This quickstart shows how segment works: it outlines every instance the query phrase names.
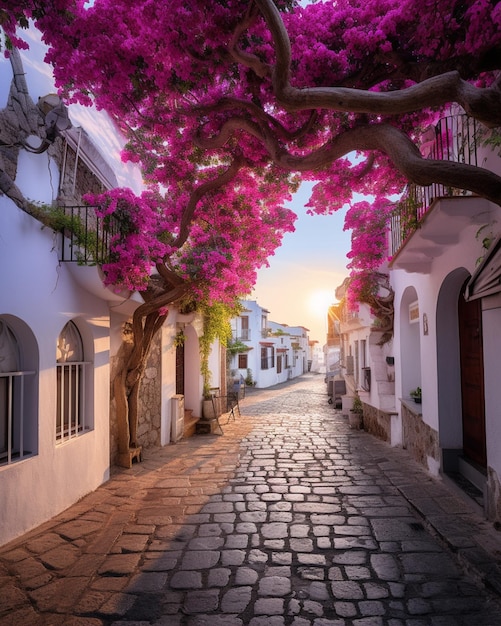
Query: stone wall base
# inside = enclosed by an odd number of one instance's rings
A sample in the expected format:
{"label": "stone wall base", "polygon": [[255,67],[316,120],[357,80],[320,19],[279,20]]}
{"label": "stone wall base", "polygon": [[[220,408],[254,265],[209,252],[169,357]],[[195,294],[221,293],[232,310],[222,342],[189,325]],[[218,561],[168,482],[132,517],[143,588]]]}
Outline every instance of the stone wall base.
{"label": "stone wall base", "polygon": [[440,464],[440,452],[438,432],[424,422],[420,413],[412,411],[403,401],[402,404],[403,448],[408,450],[412,457],[426,468],[430,470],[429,459],[433,459],[438,464]]}
{"label": "stone wall base", "polygon": [[387,412],[383,411],[365,403],[363,405],[364,410],[363,415],[363,426],[365,431],[386,442],[391,441],[391,415]]}

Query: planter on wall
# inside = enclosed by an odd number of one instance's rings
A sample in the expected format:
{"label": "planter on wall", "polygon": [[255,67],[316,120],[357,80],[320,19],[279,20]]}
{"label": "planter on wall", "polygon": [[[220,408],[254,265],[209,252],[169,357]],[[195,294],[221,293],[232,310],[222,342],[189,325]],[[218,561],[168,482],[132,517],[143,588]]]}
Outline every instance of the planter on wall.
{"label": "planter on wall", "polygon": [[347,415],[348,415],[353,405],[353,403],[354,397],[349,395],[343,395],[341,396],[342,408],[342,414],[346,416]]}
{"label": "planter on wall", "polygon": [[361,429],[362,425],[362,415],[361,413],[350,410],[348,415],[349,425],[351,429],[355,429],[357,430]]}

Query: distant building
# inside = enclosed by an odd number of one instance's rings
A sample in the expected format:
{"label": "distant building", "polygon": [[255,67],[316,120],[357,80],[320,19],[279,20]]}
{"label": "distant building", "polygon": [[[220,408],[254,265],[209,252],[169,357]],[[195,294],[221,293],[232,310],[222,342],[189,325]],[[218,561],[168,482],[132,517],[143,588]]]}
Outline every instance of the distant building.
{"label": "distant building", "polygon": [[240,316],[231,320],[233,340],[230,349],[230,374],[233,379],[242,378],[249,384],[261,388],[268,387],[296,377],[308,371],[308,360],[312,361],[307,328],[301,326],[293,327],[268,320],[269,311],[258,305],[256,301],[242,300],[243,310]]}

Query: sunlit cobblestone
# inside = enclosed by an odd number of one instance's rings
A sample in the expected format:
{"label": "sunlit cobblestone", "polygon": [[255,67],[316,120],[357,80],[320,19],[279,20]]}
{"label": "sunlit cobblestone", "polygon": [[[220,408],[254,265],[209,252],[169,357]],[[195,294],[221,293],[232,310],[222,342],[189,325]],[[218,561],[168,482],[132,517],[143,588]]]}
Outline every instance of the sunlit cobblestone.
{"label": "sunlit cobblestone", "polygon": [[145,460],[130,470],[117,470],[108,483],[54,520],[0,550],[0,626],[282,626],[501,626],[501,538],[443,485],[410,460],[404,451],[393,449],[362,431],[350,431],[345,419],[328,404],[323,377],[310,375],[273,389],[252,391],[241,403],[241,415],[224,427],[224,435],[203,435],[145,454]]}

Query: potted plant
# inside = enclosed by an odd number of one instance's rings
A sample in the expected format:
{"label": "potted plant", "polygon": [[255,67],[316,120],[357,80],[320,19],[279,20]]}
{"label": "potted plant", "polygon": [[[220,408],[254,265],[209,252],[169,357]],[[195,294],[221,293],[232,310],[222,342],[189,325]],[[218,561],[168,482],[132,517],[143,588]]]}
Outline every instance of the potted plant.
{"label": "potted plant", "polygon": [[216,390],[212,390],[206,385],[204,385],[203,395],[202,412],[203,418],[210,420],[220,416],[221,414],[220,398],[216,397]]}
{"label": "potted plant", "polygon": [[363,405],[360,398],[357,392],[353,398],[352,408],[349,411],[349,422],[350,428],[359,430],[362,427]]}
{"label": "potted plant", "polygon": [[417,388],[410,391],[410,395],[414,402],[418,404],[421,404],[422,400],[422,391],[420,387],[417,387]]}
{"label": "potted plant", "polygon": [[245,384],[248,386],[252,386],[255,384],[253,380],[252,373],[252,371],[249,367],[247,370],[247,375],[245,379]]}

